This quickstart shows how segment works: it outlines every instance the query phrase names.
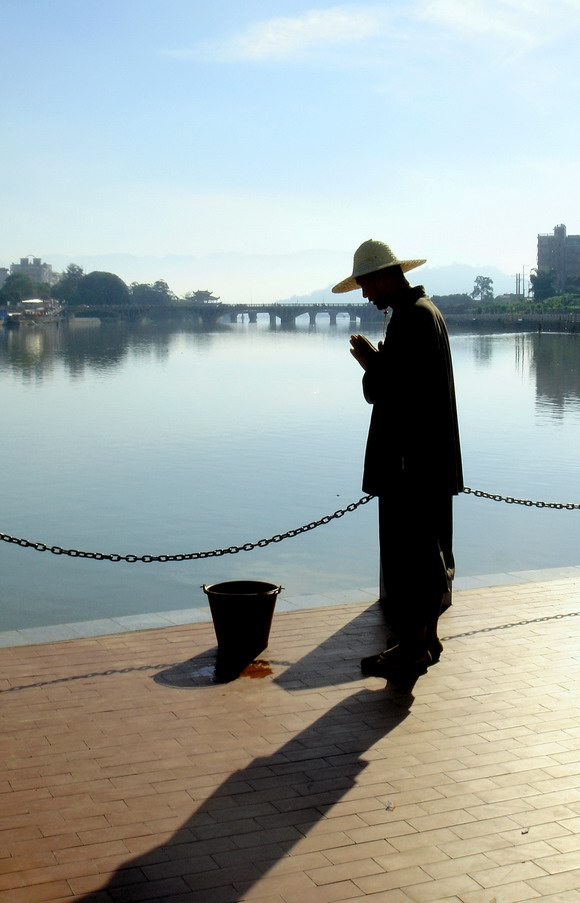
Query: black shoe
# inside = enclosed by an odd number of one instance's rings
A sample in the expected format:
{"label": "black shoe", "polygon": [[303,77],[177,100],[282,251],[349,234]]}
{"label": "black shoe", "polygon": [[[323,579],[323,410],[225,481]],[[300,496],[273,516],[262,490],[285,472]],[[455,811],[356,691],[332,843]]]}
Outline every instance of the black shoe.
{"label": "black shoe", "polygon": [[[437,639],[436,641],[428,645],[428,650],[431,660],[428,664],[428,667],[439,662],[444,648],[443,644]],[[394,637],[387,637],[386,644],[386,648],[383,653],[380,654],[384,656],[386,652],[398,645],[398,640]],[[377,658],[377,656],[372,656],[368,658]]]}

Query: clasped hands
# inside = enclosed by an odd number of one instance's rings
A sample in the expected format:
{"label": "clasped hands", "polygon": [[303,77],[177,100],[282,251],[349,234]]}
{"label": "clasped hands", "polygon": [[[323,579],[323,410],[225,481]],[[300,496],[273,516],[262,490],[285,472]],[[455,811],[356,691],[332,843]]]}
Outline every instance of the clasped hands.
{"label": "clasped hands", "polygon": [[358,334],[350,336],[350,352],[363,369],[367,369],[375,355],[379,353],[383,344],[380,340],[377,349],[365,336]]}

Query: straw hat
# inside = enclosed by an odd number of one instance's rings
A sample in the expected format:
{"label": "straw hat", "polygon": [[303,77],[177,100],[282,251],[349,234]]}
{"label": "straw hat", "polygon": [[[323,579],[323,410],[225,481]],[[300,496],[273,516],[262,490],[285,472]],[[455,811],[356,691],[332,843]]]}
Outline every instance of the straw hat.
{"label": "straw hat", "polygon": [[387,244],[374,240],[369,240],[361,244],[354,255],[353,270],[352,275],[340,282],[332,288],[332,293],[341,293],[351,291],[360,287],[356,281],[357,277],[396,265],[400,266],[404,273],[425,263],[427,259],[399,260]]}

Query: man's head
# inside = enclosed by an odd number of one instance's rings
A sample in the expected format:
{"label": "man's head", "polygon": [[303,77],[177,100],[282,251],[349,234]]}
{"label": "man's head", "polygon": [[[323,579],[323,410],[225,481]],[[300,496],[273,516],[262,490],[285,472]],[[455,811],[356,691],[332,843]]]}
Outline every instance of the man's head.
{"label": "man's head", "polygon": [[409,284],[400,265],[396,265],[356,277],[357,284],[361,288],[363,296],[372,303],[380,310],[384,310],[391,305],[408,289]]}
{"label": "man's head", "polygon": [[[359,246],[354,256],[353,271],[351,275],[333,287],[332,292],[341,293],[361,288],[365,289],[361,279],[366,281],[370,292],[370,285],[366,277],[373,276],[378,278],[378,274],[383,274],[384,278],[377,285],[382,285],[384,291],[388,291],[390,285],[394,289],[401,286],[401,279],[407,284],[403,274],[412,269],[425,263],[426,259],[399,260],[387,244],[375,240],[368,240]],[[375,280],[371,280],[373,287],[375,286]],[[370,300],[374,299],[369,295],[365,294]],[[392,273],[388,273],[390,269]]]}

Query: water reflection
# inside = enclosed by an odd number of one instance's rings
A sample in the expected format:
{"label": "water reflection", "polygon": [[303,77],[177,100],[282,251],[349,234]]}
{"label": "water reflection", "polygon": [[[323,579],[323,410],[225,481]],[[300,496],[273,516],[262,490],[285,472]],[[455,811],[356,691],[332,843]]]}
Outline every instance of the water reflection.
{"label": "water reflection", "polygon": [[[351,323],[339,321],[333,327],[323,318],[315,324],[298,324],[298,328],[285,329],[279,325],[273,330],[265,324],[215,324],[210,330],[190,323],[140,321],[107,323],[91,320],[24,328],[14,330],[0,329],[0,368],[18,375],[24,383],[46,379],[63,369],[72,380],[81,379],[92,373],[119,369],[129,358],[144,359],[150,356],[162,364],[168,361],[173,344],[178,341],[202,355],[226,334],[243,340],[253,333],[265,337],[273,332],[290,334],[299,339],[325,335],[334,341],[350,332]],[[499,371],[499,356],[508,349],[512,350],[513,371],[523,379],[535,379],[537,409],[545,416],[561,419],[563,408],[577,410],[580,406],[580,336],[573,334],[549,333],[477,334],[472,329],[468,337],[473,364],[478,368]]]}
{"label": "water reflection", "polygon": [[55,365],[62,353],[63,339],[63,331],[58,324],[48,324],[38,328],[33,327],[21,329],[6,329],[0,328],[0,365],[22,376],[23,380],[41,379],[44,373],[49,373],[53,371]]}
{"label": "water reflection", "polygon": [[473,345],[473,355],[475,363],[480,366],[487,367],[491,366],[493,361],[494,343],[494,335],[484,334],[474,338]]}
{"label": "water reflection", "polygon": [[527,337],[531,349],[532,366],[535,372],[537,403],[545,409],[549,408],[555,416],[561,416],[565,407],[580,410],[580,336],[573,334],[563,335],[542,333]]}
{"label": "water reflection", "polygon": [[[523,380],[531,379],[535,386],[536,402],[543,415],[560,419],[563,409],[572,410],[580,409],[580,336],[572,333],[539,333],[485,334],[469,336],[469,350],[476,368],[516,374]],[[502,359],[508,351],[510,355],[508,362]]]}
{"label": "water reflection", "polygon": [[129,356],[144,357],[151,355],[160,362],[168,360],[173,342],[184,339],[188,345],[199,351],[207,350],[223,335],[238,336],[242,339],[252,333],[275,333],[303,337],[313,333],[342,335],[348,327],[348,320],[333,327],[323,321],[314,326],[303,323],[296,329],[277,325],[273,330],[264,323],[250,325],[218,323],[207,329],[189,322],[164,321],[154,322],[146,320],[138,321],[103,322],[80,319],[69,323],[46,324],[40,327],[28,326],[13,330],[0,328],[0,366],[20,375],[24,381],[43,379],[54,374],[60,364],[72,379],[82,378],[89,372],[119,369]]}

